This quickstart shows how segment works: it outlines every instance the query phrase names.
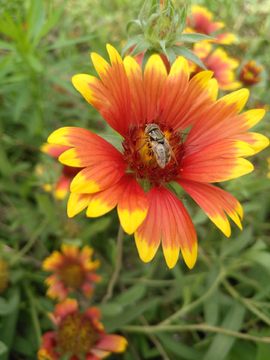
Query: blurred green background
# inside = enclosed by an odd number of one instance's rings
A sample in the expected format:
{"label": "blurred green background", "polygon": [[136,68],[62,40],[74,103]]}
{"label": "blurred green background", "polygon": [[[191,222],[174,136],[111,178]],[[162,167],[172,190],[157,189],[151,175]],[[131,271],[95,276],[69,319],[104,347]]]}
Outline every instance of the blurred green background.
{"label": "blurred green background", "polygon": [[[270,181],[267,177],[268,169],[266,158],[270,156],[269,148],[252,158],[255,172],[244,177],[220,184],[242,203],[244,211],[243,232],[232,223],[232,237],[226,238],[186,194],[183,201],[195,224],[199,243],[198,260],[193,270],[188,270],[181,257],[173,270],[167,269],[161,249],[151,263],[145,264],[139,259],[133,236],[124,235],[123,263],[113,296],[106,304],[99,305],[104,295],[116,262],[118,221],[116,210],[98,219],[87,219],[84,213],[68,220],[66,213],[66,200],[60,201],[42,190],[42,185],[55,182],[57,178],[54,168],[55,161],[38,150],[53,131],[63,126],[79,126],[100,133],[114,133],[96,112],[71,85],[71,77],[78,73],[96,74],[88,54],[93,51],[108,59],[105,44],[110,43],[120,51],[126,38],[124,30],[128,20],[137,18],[143,1],[114,0],[108,1],[84,0],[68,0],[64,2],[56,0],[1,0],[0,9],[0,244],[0,256],[10,263],[9,287],[0,298],[0,360],[15,359],[36,359],[41,334],[53,328],[45,313],[53,310],[54,302],[45,297],[46,288],[43,282],[48,274],[41,270],[42,260],[63,243],[82,245],[88,244],[95,249],[95,254],[102,264],[99,272],[105,279],[97,288],[91,302],[101,308],[107,332],[122,333],[130,344],[125,354],[112,355],[110,359],[264,360],[269,359],[270,344],[239,337],[238,333],[260,337],[270,337],[270,221]],[[228,53],[243,62],[253,60],[264,66],[261,82],[250,88],[250,98],[245,109],[270,104],[270,1],[244,0],[204,0],[190,3],[204,5],[215,14],[215,20],[226,22],[226,31],[236,33],[237,41],[225,49]],[[145,324],[157,325],[181,309],[181,313],[174,322],[178,329],[149,330]],[[254,130],[270,137],[270,112]],[[36,177],[36,167],[42,163],[46,170],[41,177]],[[219,325],[235,332],[234,336],[218,332]],[[211,331],[205,327],[195,325],[212,325]],[[183,2],[176,0],[175,5],[182,6]],[[131,328],[134,324],[141,328]],[[240,72],[241,64],[235,75]]]}

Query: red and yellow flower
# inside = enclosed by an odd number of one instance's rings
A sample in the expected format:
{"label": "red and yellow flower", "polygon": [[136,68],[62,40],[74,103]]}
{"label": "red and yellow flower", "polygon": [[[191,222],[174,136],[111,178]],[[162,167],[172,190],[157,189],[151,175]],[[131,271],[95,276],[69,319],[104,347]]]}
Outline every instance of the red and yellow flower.
{"label": "red and yellow flower", "polygon": [[93,284],[99,282],[103,279],[94,271],[100,266],[99,260],[91,261],[91,258],[93,254],[93,250],[87,246],[84,246],[80,253],[78,246],[63,244],[61,247],[62,254],[58,251],[54,251],[51,256],[44,260],[42,268],[46,271],[53,271],[54,273],[45,280],[46,285],[49,286],[46,295],[54,299],[61,301],[65,299],[69,293],[75,290],[79,290],[83,292],[85,296],[90,297],[94,290]]}
{"label": "red and yellow flower", "polygon": [[255,63],[255,59],[251,61],[246,63],[243,67],[240,74],[239,78],[244,85],[246,86],[250,86],[255,84],[261,81],[261,77],[258,76],[260,73],[264,68],[264,66],[259,66]]}
{"label": "red and yellow flower", "polygon": [[232,44],[235,40],[235,35],[231,33],[226,33],[215,35],[215,32],[219,30],[226,25],[222,22],[212,22],[213,18],[213,13],[209,11],[205,8],[201,6],[195,5],[191,7],[191,17],[187,17],[187,26],[188,24],[187,32],[192,32],[204,34],[210,36],[215,37],[215,40],[207,40],[207,42],[215,42],[221,44]]}
{"label": "red and yellow flower", "polygon": [[[62,169],[60,176],[57,183],[53,185],[47,184],[44,186],[44,190],[49,192],[52,191],[57,199],[64,199],[69,191],[71,181],[74,177],[81,169],[76,168],[65,165]],[[70,148],[69,146],[55,145],[45,143],[39,148],[42,152],[47,154],[56,159],[58,159],[61,154]],[[39,167],[36,171],[40,174],[44,173],[43,172],[43,168]]]}
{"label": "red and yellow flower", "polygon": [[83,313],[79,313],[77,300],[68,298],[63,302],[56,305],[54,314],[49,313],[50,318],[56,327],[55,331],[46,332],[42,338],[42,344],[38,352],[38,356],[39,360],[55,360],[64,355],[69,355],[69,360],[79,360],[84,356],[86,360],[99,360],[109,356],[111,352],[121,353],[125,351],[127,344],[126,339],[120,335],[106,334],[103,325],[99,320],[102,316],[98,308],[94,307],[89,308]]}
{"label": "red and yellow flower", "polygon": [[[60,156],[59,160],[65,165],[85,168],[71,182],[71,193],[68,204],[68,215],[72,217],[87,207],[86,215],[90,217],[100,216],[108,212],[116,206],[122,227],[129,234],[135,233],[135,240],[141,259],[148,263],[154,256],[161,242],[168,267],[172,268],[178,260],[180,248],[185,261],[190,269],[195,265],[197,253],[197,241],[195,228],[187,211],[177,196],[169,189],[170,183],[175,182],[188,192],[216,225],[229,237],[231,229],[225,211],[241,229],[242,207],[232,195],[209,183],[219,182],[239,177],[252,171],[254,167],[245,158],[268,146],[269,142],[267,138],[259,134],[245,132],[262,119],[265,110],[258,109],[239,114],[247,100],[249,93],[246,89],[239,90],[216,101],[219,89],[211,71],[204,71],[197,74],[190,80],[189,65],[183,57],[177,58],[168,74],[161,58],[157,55],[152,55],[146,65],[144,73],[134,59],[126,57],[123,62],[118,52],[109,44],[107,48],[110,58],[111,66],[99,55],[92,53],[92,60],[101,80],[89,75],[76,75],[73,79],[73,84],[89,103],[96,107],[110,126],[122,136],[122,153],[99,136],[87,130],[73,127],[64,127],[54,132],[47,140],[51,143],[73,147]],[[147,124],[157,124],[170,145],[163,149],[172,149],[171,158],[163,169],[159,166],[150,142],[146,142],[145,128]],[[193,125],[188,134],[184,131]]]}
{"label": "red and yellow flower", "polygon": [[[224,50],[220,48],[212,51],[212,46],[209,44],[195,44],[193,51],[201,60],[204,64],[206,68],[214,73],[213,77],[217,80],[219,88],[223,90],[233,90],[237,89],[241,86],[241,82],[235,81],[235,76],[234,69],[238,67],[239,63],[236,59],[230,58]],[[194,63],[190,61],[189,63],[190,67],[191,77],[204,70]]]}

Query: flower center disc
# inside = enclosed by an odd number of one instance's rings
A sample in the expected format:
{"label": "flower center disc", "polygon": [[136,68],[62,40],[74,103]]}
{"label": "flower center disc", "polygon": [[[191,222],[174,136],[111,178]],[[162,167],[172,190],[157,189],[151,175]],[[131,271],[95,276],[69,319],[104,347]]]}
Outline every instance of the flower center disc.
{"label": "flower center disc", "polygon": [[[170,182],[178,176],[181,168],[181,164],[184,154],[184,134],[178,133],[174,131],[162,122],[161,124],[157,124],[161,133],[161,139],[163,133],[164,137],[163,143],[159,143],[159,148],[156,147],[157,142],[153,142],[151,136],[145,134],[146,125],[140,125],[131,127],[128,135],[122,143],[124,150],[124,158],[128,163],[129,169],[136,174],[137,179],[149,179],[149,181],[157,185]],[[164,168],[161,167],[157,152],[161,151],[159,150],[166,152],[166,160],[170,159],[166,164]]]}
{"label": "flower center disc", "polygon": [[91,322],[91,320],[86,317],[82,314],[76,314],[69,315],[63,319],[56,334],[56,339],[57,345],[61,349],[63,353],[68,353],[74,355],[79,355],[86,354],[92,347],[98,339],[98,335]]}
{"label": "flower center disc", "polygon": [[61,278],[67,286],[77,289],[80,288],[84,281],[84,272],[82,268],[79,264],[75,263],[71,263],[69,262],[61,269],[60,276]]}

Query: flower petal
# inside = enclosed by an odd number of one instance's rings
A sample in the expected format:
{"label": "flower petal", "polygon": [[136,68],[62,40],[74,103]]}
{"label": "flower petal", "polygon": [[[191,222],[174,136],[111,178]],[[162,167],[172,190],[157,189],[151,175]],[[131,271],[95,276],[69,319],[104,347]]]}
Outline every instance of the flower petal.
{"label": "flower petal", "polygon": [[[93,63],[106,89],[108,89],[107,99],[109,99],[109,104],[107,100],[102,107],[102,97],[98,109],[109,125],[122,135],[126,135],[131,123],[131,110],[130,93],[128,81],[123,62],[117,51],[111,45],[107,45],[107,50],[109,54],[112,66],[111,66],[100,56],[92,52],[91,56]],[[107,107],[111,105],[116,115],[105,118],[103,114]],[[95,83],[94,87],[88,83],[88,87],[95,93]]]}
{"label": "flower petal", "polygon": [[[203,111],[215,102],[217,97],[218,92],[218,88],[216,80],[210,78],[213,76],[213,72],[209,71],[202,71],[192,78],[190,82],[188,83],[188,87],[182,97],[179,97],[175,105],[175,110],[178,110],[174,113],[174,117],[171,117],[170,125],[179,131],[188,127],[196,121]],[[167,118],[163,117],[166,119],[167,123]]]}
{"label": "flower petal", "polygon": [[243,214],[241,206],[239,202],[231,195],[225,191],[217,187],[210,184],[205,184],[187,180],[181,179],[177,181],[179,185],[183,187],[185,191],[189,193],[189,194],[197,203],[218,228],[228,237],[230,236],[231,230],[229,222],[224,212],[225,211],[239,227],[241,230],[242,228],[241,223],[238,214],[242,218]]}
{"label": "flower petal", "polygon": [[65,145],[71,147],[86,146],[90,146],[94,147],[95,145],[100,146],[104,146],[102,147],[108,148],[112,147],[114,150],[113,146],[101,137],[94,133],[88,130],[82,128],[72,127],[62,127],[52,133],[49,137],[47,141],[51,144]]}
{"label": "flower petal", "polygon": [[[91,351],[92,354],[98,357],[97,358],[97,359],[101,359],[105,358],[111,354],[111,352],[109,351],[107,351],[99,349],[92,348]],[[86,355],[86,360],[88,360],[87,356]],[[89,360],[92,360],[92,358],[89,358]]]}
{"label": "flower petal", "polygon": [[142,71],[136,60],[129,56],[124,59],[124,64],[129,83],[131,99],[131,124],[137,125],[145,122],[146,116],[146,98],[143,79]]}
{"label": "flower petal", "polygon": [[181,108],[182,102],[178,100],[180,100],[185,92],[188,86],[189,76],[189,69],[188,64],[186,59],[180,56],[176,60],[173,64],[170,71],[169,75],[164,85],[160,100],[159,109],[159,113],[162,119],[166,119],[166,124],[170,125],[173,121]]}
{"label": "flower petal", "polygon": [[74,245],[62,244],[61,247],[61,251],[64,255],[67,258],[71,260],[72,259],[77,260],[79,255],[79,249],[78,247]]}
{"label": "flower petal", "polygon": [[216,40],[214,41],[220,44],[226,45],[230,45],[231,44],[236,40],[236,36],[232,33],[222,33],[224,34],[215,35]]}
{"label": "flower petal", "polygon": [[49,331],[51,332],[46,332],[42,337],[42,344],[39,350],[37,355],[39,360],[48,360],[46,359],[54,360],[59,359],[61,356],[58,352],[53,349],[56,347],[56,342],[55,338],[56,332],[54,331]]}
{"label": "flower petal", "polygon": [[68,298],[66,300],[61,303],[56,304],[55,309],[55,316],[56,318],[60,318],[62,319],[71,314],[78,312],[78,303],[76,299],[72,299]]}
{"label": "flower petal", "polygon": [[120,352],[124,352],[128,344],[126,339],[119,335],[110,334],[106,335],[103,335],[100,339],[95,345],[99,348],[113,352],[120,353]]}
{"label": "flower petal", "polygon": [[53,252],[50,257],[45,258],[42,265],[42,269],[46,271],[51,271],[58,270],[59,268],[63,263],[64,262],[64,258],[62,254],[58,251],[53,251]]}
{"label": "flower petal", "polygon": [[67,213],[69,218],[71,218],[83,210],[87,207],[94,194],[83,194],[71,193],[69,197],[67,208]]}
{"label": "flower petal", "polygon": [[172,268],[178,260],[180,247],[185,261],[189,268],[193,267],[196,261],[197,253],[197,240],[194,226],[186,210],[178,198],[164,187],[159,188],[154,186],[147,194],[149,205],[149,209],[145,220],[135,233],[135,237],[136,243],[141,259],[146,262],[151,261],[157,251],[162,235],[162,245],[164,254],[168,267]]}
{"label": "flower petal", "polygon": [[96,145],[94,146],[82,146],[70,149],[65,152],[59,157],[59,161],[64,164],[69,166],[78,167],[85,167],[92,166],[101,162],[106,161],[110,161],[118,163],[119,162],[123,162],[122,155],[119,151],[112,146],[109,146],[106,148],[102,146]]}
{"label": "flower petal", "polygon": [[98,319],[102,318],[102,315],[99,309],[100,308],[95,307],[91,307],[89,308],[85,311],[85,315],[91,319],[91,320],[94,319]]}
{"label": "flower petal", "polygon": [[40,149],[42,152],[47,154],[57,159],[61,154],[70,148],[69,146],[57,145],[46,143],[44,143],[40,148]]}
{"label": "flower petal", "polygon": [[210,145],[195,153],[184,158],[181,164],[182,168],[180,172],[180,176],[187,179],[202,182],[219,182],[239,177],[253,171],[253,165],[248,161],[241,158],[243,157],[253,155],[254,153],[253,149],[247,144],[241,141],[226,139],[227,140],[222,140]]}
{"label": "flower petal", "polygon": [[127,178],[126,185],[121,194],[118,205],[117,209],[119,218],[122,226],[125,232],[129,234],[132,234],[144,220],[146,216],[148,207],[148,203],[146,195],[134,176],[128,175],[125,177]]}
{"label": "flower petal", "polygon": [[236,135],[237,136],[233,136],[233,138],[238,140],[243,141],[251,146],[254,151],[254,155],[255,154],[259,152],[265,148],[269,146],[269,139],[263,135],[257,133],[249,132],[248,133]]}
{"label": "flower petal", "polygon": [[[214,111],[210,117],[208,112],[203,113],[194,126],[187,138],[185,143],[187,146],[186,151],[186,155],[196,152],[201,148],[205,147],[206,144],[209,145],[223,139],[238,139],[238,135],[242,134],[248,130],[260,121],[264,115],[265,111],[261,109],[254,109],[246,112],[232,117],[223,116],[219,116],[219,110],[215,115]],[[212,112],[213,108],[208,111]]]}
{"label": "flower petal", "polygon": [[155,121],[158,115],[158,106],[159,102],[165,82],[167,78],[167,71],[165,66],[162,60],[159,55],[152,55],[148,61],[145,68],[144,75],[144,81],[146,96],[146,117],[147,123],[152,123],[150,122]]}
{"label": "flower petal", "polygon": [[57,199],[61,200],[65,198],[69,192],[69,191],[71,180],[69,177],[62,177],[64,176],[60,177],[58,182],[56,185],[54,192]]}
{"label": "flower petal", "polygon": [[89,193],[95,193],[104,189],[109,188],[116,184],[121,178],[125,172],[128,165],[122,160],[121,162],[113,161],[103,161],[103,162],[84,169],[77,174],[72,181],[70,188],[71,192],[88,194]]}

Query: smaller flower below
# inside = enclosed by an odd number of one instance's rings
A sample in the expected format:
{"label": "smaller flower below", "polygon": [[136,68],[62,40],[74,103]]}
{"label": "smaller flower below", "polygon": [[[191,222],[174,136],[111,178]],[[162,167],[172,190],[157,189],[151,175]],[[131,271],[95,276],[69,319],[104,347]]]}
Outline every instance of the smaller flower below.
{"label": "smaller flower below", "polygon": [[42,268],[46,271],[53,271],[54,273],[45,280],[46,285],[49,286],[46,295],[54,299],[58,299],[60,301],[64,300],[71,291],[76,290],[82,291],[86,297],[90,297],[94,290],[93,284],[99,282],[102,278],[94,272],[100,265],[98,259],[92,262],[91,259],[93,253],[93,249],[89,248],[88,246],[84,246],[80,253],[78,246],[62,244],[61,249],[62,253],[58,251],[54,251],[51,256],[44,260]]}
{"label": "smaller flower below", "polygon": [[244,85],[247,86],[251,86],[261,81],[261,77],[258,76],[260,73],[264,68],[264,66],[258,66],[254,60],[251,61],[246,63],[243,67],[240,74],[239,78]]}
{"label": "smaller flower below", "polygon": [[121,353],[125,351],[127,344],[126,339],[120,335],[106,334],[103,325],[99,320],[102,316],[98,308],[94,307],[89,308],[83,313],[78,312],[78,304],[77,300],[68,298],[63,302],[56,305],[54,314],[50,313],[48,314],[57,330],[44,333],[42,340],[42,344],[38,352],[38,356],[39,360],[55,360],[64,355],[71,356],[64,358],[71,360],[78,360],[84,357],[87,360],[99,360],[109,356],[111,352]]}
{"label": "smaller flower below", "polygon": [[[213,77],[217,80],[219,89],[224,90],[233,90],[237,89],[241,86],[241,82],[235,81],[235,76],[234,69],[238,67],[239,63],[237,60],[230,57],[228,55],[223,49],[219,48],[212,52],[212,46],[209,44],[195,44],[193,51],[201,60],[204,64],[206,68],[214,73]],[[192,79],[195,75],[200,72],[204,70],[193,62],[189,62],[190,70]]]}
{"label": "smaller flower below", "polygon": [[[82,170],[81,168],[77,169],[73,167],[67,166],[65,165],[62,169],[59,177],[54,185],[47,184],[43,186],[44,190],[49,192],[53,190],[54,196],[58,199],[64,199],[69,192],[70,185],[71,181],[80,170]],[[56,159],[58,159],[59,156],[70,148],[69,146],[53,145],[45,143],[39,148],[42,152]],[[43,168],[41,165],[37,170],[37,174],[41,175],[43,172]]]}
{"label": "smaller flower below", "polygon": [[207,40],[204,42],[215,42],[219,44],[228,45],[235,41],[235,35],[231,33],[222,33],[218,35],[215,35],[215,32],[219,30],[226,25],[222,22],[212,22],[213,17],[213,13],[209,11],[205,8],[201,6],[195,5],[191,7],[191,17],[187,17],[187,23],[188,27],[187,32],[192,32],[204,34],[210,36],[215,37],[215,40]]}

